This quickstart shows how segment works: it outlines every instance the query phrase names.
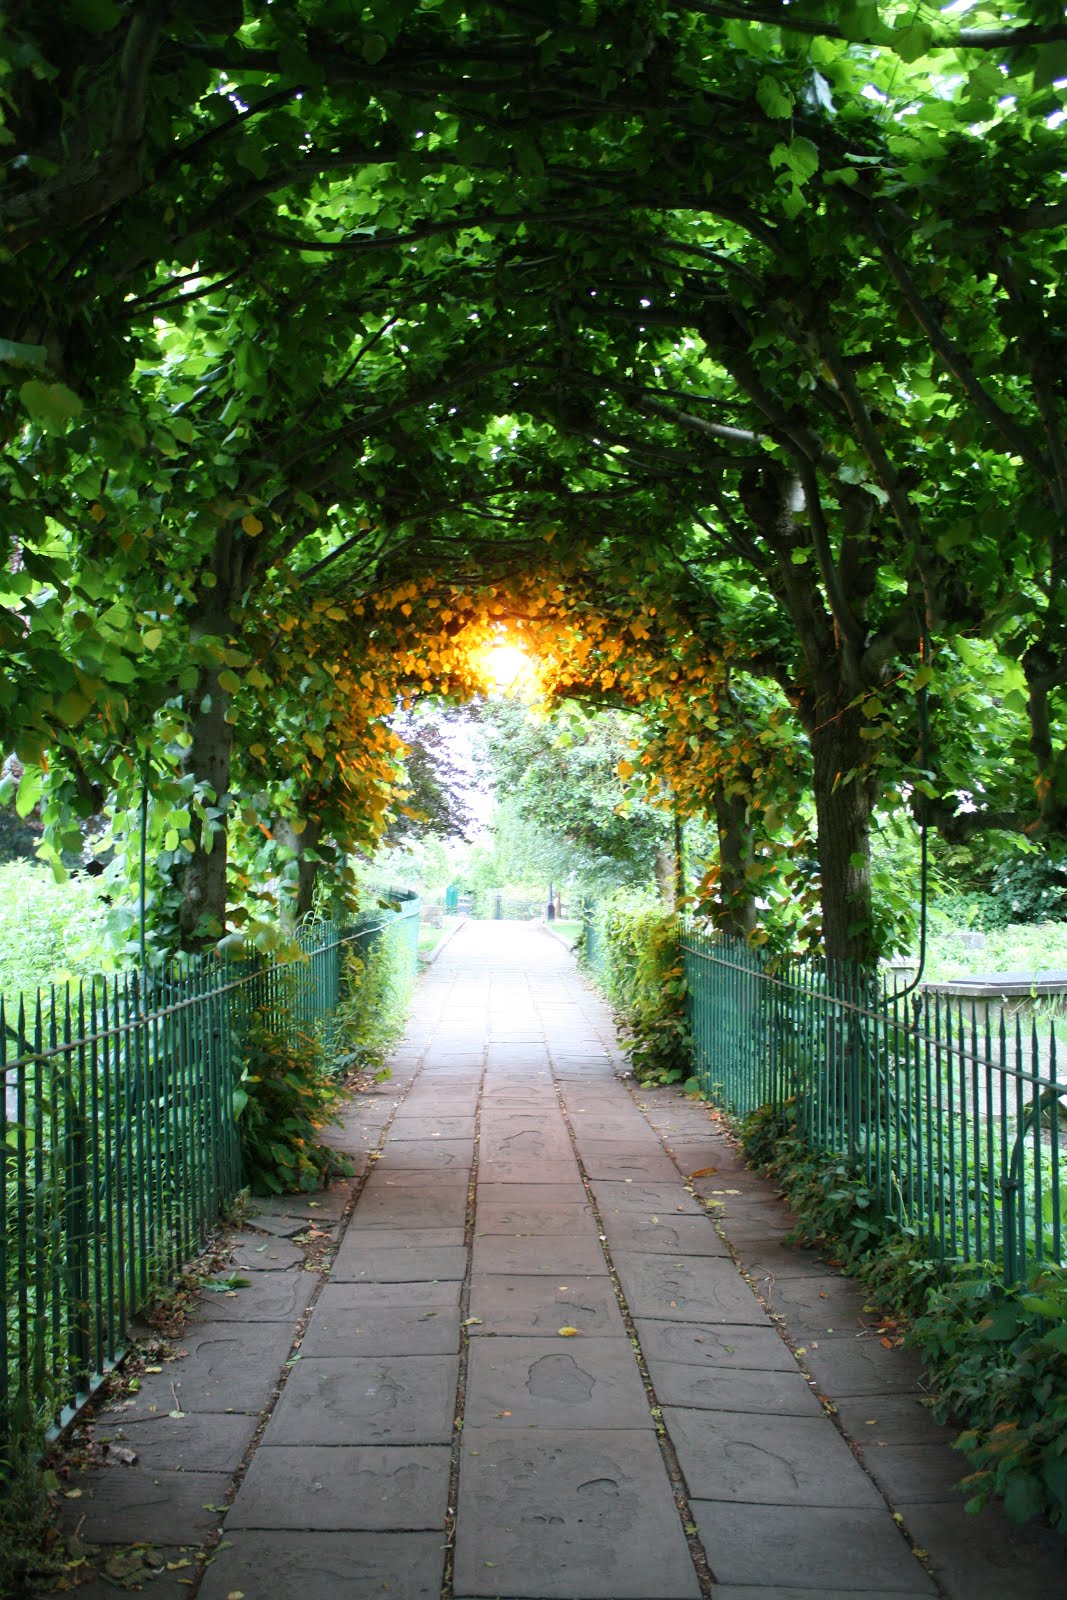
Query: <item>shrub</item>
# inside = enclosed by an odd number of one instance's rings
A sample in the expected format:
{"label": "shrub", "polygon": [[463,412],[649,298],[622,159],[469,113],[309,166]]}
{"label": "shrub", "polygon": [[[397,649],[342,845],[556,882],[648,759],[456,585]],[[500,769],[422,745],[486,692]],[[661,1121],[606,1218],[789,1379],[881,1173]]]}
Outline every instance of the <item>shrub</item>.
{"label": "shrub", "polygon": [[601,905],[597,920],[597,945],[603,953],[596,976],[600,979],[621,1023],[636,1076],[645,1084],[667,1084],[689,1079],[692,1071],[692,1038],[686,1010],[687,991],[678,918],[659,902],[643,895],[617,894]]}
{"label": "shrub", "polygon": [[319,1046],[306,1034],[295,1043],[267,1029],[260,1018],[254,1019],[246,1049],[246,1066],[234,1095],[234,1110],[238,1118],[244,1178],[253,1193],[261,1195],[308,1191],[323,1187],[336,1176],[350,1175],[352,1168],[344,1157],[318,1139],[318,1132],[326,1123],[339,1121],[334,1111],[342,1093],[335,1079],[323,1068]]}
{"label": "shrub", "polygon": [[404,1032],[414,984],[416,958],[409,942],[409,928],[399,921],[385,926],[383,932],[346,955],[342,996],[334,1016],[333,1046],[338,1070],[373,1071],[380,1082],[389,1076],[386,1059]]}

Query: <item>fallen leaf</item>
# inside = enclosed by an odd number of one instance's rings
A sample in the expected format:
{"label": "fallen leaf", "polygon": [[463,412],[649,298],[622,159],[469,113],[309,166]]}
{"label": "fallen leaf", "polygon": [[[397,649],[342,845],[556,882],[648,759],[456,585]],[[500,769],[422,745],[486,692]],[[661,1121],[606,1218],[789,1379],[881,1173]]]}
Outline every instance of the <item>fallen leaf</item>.
{"label": "fallen leaf", "polygon": [[136,1451],[129,1447],[113,1443],[108,1443],[106,1450],[107,1459],[116,1461],[125,1465],[134,1465],[138,1459],[138,1455]]}
{"label": "fallen leaf", "polygon": [[473,1316],[466,1319],[462,1322],[461,1326],[468,1327],[482,1324],[483,1319]]}
{"label": "fallen leaf", "polygon": [[717,1168],[713,1166],[707,1166],[694,1171],[688,1175],[691,1180],[702,1177],[713,1175],[717,1172]]}
{"label": "fallen leaf", "polygon": [[77,1499],[82,1497],[83,1491],[81,1488],[77,1488],[66,1491],[64,1497],[70,1499]]}
{"label": "fallen leaf", "polygon": [[579,1332],[577,1328],[570,1326],[564,1326],[558,1329],[559,1336],[568,1338],[578,1336]]}

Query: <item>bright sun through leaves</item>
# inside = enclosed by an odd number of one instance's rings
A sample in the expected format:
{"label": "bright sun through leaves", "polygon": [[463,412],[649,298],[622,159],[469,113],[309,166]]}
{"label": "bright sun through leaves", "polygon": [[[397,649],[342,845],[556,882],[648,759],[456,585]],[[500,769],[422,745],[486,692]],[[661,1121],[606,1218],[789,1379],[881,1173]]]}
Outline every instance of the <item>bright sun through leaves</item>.
{"label": "bright sun through leaves", "polygon": [[536,682],[536,666],[530,656],[508,636],[502,635],[477,653],[477,667],[490,692],[502,695],[528,694]]}

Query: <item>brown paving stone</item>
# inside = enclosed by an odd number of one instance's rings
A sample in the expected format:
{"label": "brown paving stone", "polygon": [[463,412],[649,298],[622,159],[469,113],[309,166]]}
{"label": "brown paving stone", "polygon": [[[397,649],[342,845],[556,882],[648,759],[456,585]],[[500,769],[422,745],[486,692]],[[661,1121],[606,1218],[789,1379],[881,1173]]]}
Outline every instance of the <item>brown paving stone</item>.
{"label": "brown paving stone", "polygon": [[875,1508],[883,1502],[865,1474],[858,1470],[851,1452],[826,1416],[814,1417],[747,1415],[664,1406],[663,1417],[693,1498],[705,1500],[722,1500],[751,1505]]}
{"label": "brown paving stone", "polygon": [[715,1593],[718,1598],[724,1585],[749,1585],[761,1596],[766,1586],[797,1586],[801,1591],[829,1599],[839,1591],[853,1592],[858,1574],[863,1574],[865,1600],[893,1600],[897,1597],[932,1596],[937,1592],[894,1523],[887,1508],[859,1509],[842,1507],[774,1506],[703,1501],[695,1497],[690,1504],[716,1580]]}
{"label": "brown paving stone", "polygon": [[450,1451],[446,1446],[402,1447],[378,1446],[279,1446],[257,1450],[226,1522],[227,1529],[356,1530],[443,1530],[449,1481]]}
{"label": "brown paving stone", "polygon": [[476,1275],[499,1273],[515,1275],[536,1274],[558,1276],[570,1274],[590,1275],[607,1272],[607,1264],[595,1233],[579,1239],[563,1236],[513,1237],[498,1235],[475,1239],[473,1255],[473,1271]]}
{"label": "brown paving stone", "polygon": [[349,1238],[339,1250],[332,1268],[331,1281],[360,1281],[375,1283],[426,1281],[459,1281],[465,1277],[467,1266],[467,1252],[464,1246],[447,1247],[433,1246],[394,1248],[388,1245],[368,1248],[359,1238]]}
{"label": "brown paving stone", "polygon": [[740,1368],[758,1371],[792,1372],[798,1370],[795,1359],[779,1335],[768,1323],[747,1325],[717,1325],[645,1319],[636,1319],[635,1326],[641,1347],[651,1368],[655,1362],[672,1362],[707,1368]]}
{"label": "brown paving stone", "polygon": [[658,1361],[650,1363],[650,1373],[659,1403],[664,1406],[780,1416],[823,1417],[823,1408],[801,1371],[745,1369],[735,1367],[707,1370],[680,1363]]}
{"label": "brown paving stone", "polygon": [[472,1279],[469,1313],[480,1321],[470,1329],[472,1336],[529,1335],[558,1338],[560,1326],[575,1326],[581,1334],[622,1334],[624,1326],[610,1278],[603,1276],[512,1276],[492,1274]]}
{"label": "brown paving stone", "polygon": [[388,1444],[393,1445],[447,1444],[451,1439],[456,1406],[458,1355],[344,1357],[326,1358],[309,1353],[293,1369],[264,1436],[263,1446]]}
{"label": "brown paving stone", "polygon": [[[264,1574],[269,1574],[271,1600],[375,1600],[390,1596],[397,1600],[439,1600],[445,1559],[445,1545],[441,1533],[389,1532],[234,1532],[210,1564],[198,1592],[199,1600],[225,1600],[236,1591],[254,1600],[266,1600],[263,1588]],[[152,1600],[157,1600],[156,1584],[151,1585]]]}
{"label": "brown paving stone", "polygon": [[459,1494],[454,1590],[457,1595],[527,1597],[552,1600],[580,1595],[586,1600],[695,1600],[700,1591],[653,1433],[647,1432],[589,1430],[562,1434],[528,1428],[501,1433],[475,1428],[464,1431]]}
{"label": "brown paving stone", "polygon": [[613,1260],[631,1315],[636,1317],[709,1323],[745,1323],[764,1326],[767,1314],[729,1259],[686,1257],[620,1251],[613,1253]]}
{"label": "brown paving stone", "polygon": [[555,1429],[652,1428],[648,1401],[628,1339],[584,1337],[549,1345],[543,1338],[509,1337],[473,1340],[469,1359],[464,1420],[465,1427],[545,1427]]}

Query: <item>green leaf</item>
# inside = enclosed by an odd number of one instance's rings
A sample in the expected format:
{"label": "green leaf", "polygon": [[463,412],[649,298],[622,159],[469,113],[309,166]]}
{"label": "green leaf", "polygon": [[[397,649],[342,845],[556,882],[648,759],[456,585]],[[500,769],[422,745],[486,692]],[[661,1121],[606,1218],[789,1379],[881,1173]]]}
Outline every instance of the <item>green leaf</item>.
{"label": "green leaf", "polygon": [[0,338],[0,361],[17,366],[43,368],[46,364],[47,352],[45,347]]}
{"label": "green leaf", "polygon": [[121,19],[121,12],[114,0],[69,0],[70,13],[74,22],[87,31],[97,33],[105,33],[115,28]]}
{"label": "green leaf", "polygon": [[25,818],[31,813],[37,804],[43,791],[45,775],[42,769],[34,766],[25,766],[19,785],[15,806],[19,818]]}
{"label": "green leaf", "polygon": [[1067,77],[1067,41],[1056,41],[1046,45],[1039,46],[1035,53],[1036,58],[1033,73],[1034,88],[1044,88],[1059,80]]}
{"label": "green leaf", "polygon": [[760,80],[756,90],[756,99],[766,114],[773,119],[789,118],[792,114],[794,103],[792,94],[772,77],[764,75]]}
{"label": "green leaf", "polygon": [[237,674],[229,669],[224,669],[218,676],[219,687],[229,694],[235,694],[241,689],[241,681]]}
{"label": "green leaf", "polygon": [[915,21],[893,31],[890,42],[895,53],[905,62],[913,62],[928,52],[933,38],[933,29],[928,23]]}
{"label": "green leaf", "polygon": [[19,390],[19,398],[24,407],[35,419],[52,426],[60,426],[81,415],[84,408],[83,403],[74,391],[62,383],[46,383],[34,378],[23,383]]}

